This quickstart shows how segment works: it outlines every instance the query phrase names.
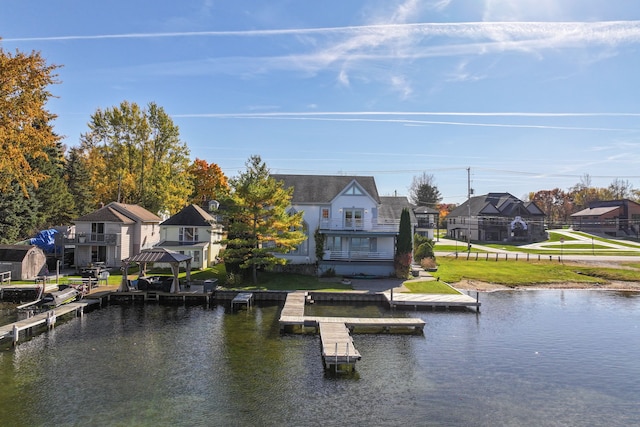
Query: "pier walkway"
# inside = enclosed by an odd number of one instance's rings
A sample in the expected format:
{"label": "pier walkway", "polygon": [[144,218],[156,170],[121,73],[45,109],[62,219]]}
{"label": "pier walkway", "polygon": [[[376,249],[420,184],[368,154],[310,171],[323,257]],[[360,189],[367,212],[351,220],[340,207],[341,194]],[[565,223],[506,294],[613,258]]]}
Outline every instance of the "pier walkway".
{"label": "pier walkway", "polygon": [[425,323],[422,319],[410,318],[372,318],[305,316],[305,305],[308,298],[306,292],[291,292],[287,296],[279,321],[281,331],[293,328],[297,328],[303,331],[307,328],[315,328],[319,332],[322,344],[322,355],[325,368],[334,370],[338,372],[352,371],[356,361],[361,360],[361,355],[355,347],[350,333],[356,328],[372,328],[390,333],[392,329],[397,330],[417,332],[423,333]]}
{"label": "pier walkway", "polygon": [[465,294],[425,294],[403,293],[387,291],[382,293],[389,303],[391,307],[404,306],[413,306],[414,308],[427,306],[428,307],[475,307],[478,311],[481,304],[478,299]]}
{"label": "pier walkway", "polygon": [[85,299],[81,301],[69,303],[35,315],[29,318],[25,319],[6,325],[0,326],[0,340],[7,338],[12,338],[14,345],[18,342],[20,331],[29,330],[37,326],[44,325],[48,326],[48,328],[52,328],[55,324],[57,317],[71,313],[82,316],[84,310],[88,305],[99,304],[99,300]]}
{"label": "pier walkway", "polygon": [[351,336],[345,324],[336,322],[320,322],[319,327],[322,345],[322,352],[323,362],[326,369],[331,369],[335,371],[343,371],[352,369],[355,361],[361,359],[361,355],[355,347]]}

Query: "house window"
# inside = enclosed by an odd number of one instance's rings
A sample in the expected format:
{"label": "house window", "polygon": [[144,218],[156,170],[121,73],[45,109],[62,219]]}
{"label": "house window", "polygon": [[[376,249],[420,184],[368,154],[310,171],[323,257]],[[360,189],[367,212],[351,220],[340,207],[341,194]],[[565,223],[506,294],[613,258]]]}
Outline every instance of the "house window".
{"label": "house window", "polygon": [[377,238],[351,238],[351,252],[377,252]]}
{"label": "house window", "polygon": [[354,184],[348,188],[343,194],[346,195],[363,195],[363,194],[362,190],[356,185]]}
{"label": "house window", "polygon": [[107,246],[92,246],[91,249],[91,261],[92,263],[101,262],[107,262],[106,247]]}
{"label": "house window", "polygon": [[182,242],[198,242],[198,228],[196,227],[180,227],[179,232],[179,241]]}
{"label": "house window", "polygon": [[326,249],[332,251],[340,251],[342,250],[341,241],[341,237],[337,236],[327,236],[325,246],[326,244]]}
{"label": "house window", "polygon": [[308,251],[309,239],[308,227],[307,222],[303,221],[302,226],[302,230],[301,230],[304,234],[305,235],[305,239],[302,243],[298,245],[296,249],[289,252],[290,254],[295,255],[300,255],[304,256],[308,255],[309,249]]}
{"label": "house window", "polygon": [[364,212],[363,209],[345,209],[343,214],[344,216],[344,228],[363,228],[363,216]]}
{"label": "house window", "polygon": [[91,223],[91,241],[94,242],[100,242],[104,241],[104,223]]}

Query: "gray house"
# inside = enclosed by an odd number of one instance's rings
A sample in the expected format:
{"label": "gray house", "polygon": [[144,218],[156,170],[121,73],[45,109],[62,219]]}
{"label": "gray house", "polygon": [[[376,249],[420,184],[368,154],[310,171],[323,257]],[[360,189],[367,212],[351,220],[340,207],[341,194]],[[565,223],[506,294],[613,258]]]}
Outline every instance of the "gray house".
{"label": "gray house", "polygon": [[0,273],[11,272],[11,280],[32,280],[39,276],[47,273],[46,264],[46,256],[42,249],[34,245],[0,245]]}
{"label": "gray house", "polygon": [[534,203],[522,201],[508,193],[490,193],[485,195],[473,197],[466,201],[450,213],[447,217],[447,235],[451,238],[466,241],[492,242],[513,241],[530,242],[546,240],[547,236],[544,226],[545,213]]}

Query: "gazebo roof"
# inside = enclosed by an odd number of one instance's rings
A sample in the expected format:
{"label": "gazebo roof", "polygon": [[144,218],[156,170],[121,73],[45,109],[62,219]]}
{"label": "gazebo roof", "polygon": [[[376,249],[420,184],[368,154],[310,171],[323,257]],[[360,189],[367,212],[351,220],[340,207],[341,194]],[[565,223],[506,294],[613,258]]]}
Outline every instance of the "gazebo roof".
{"label": "gazebo roof", "polygon": [[178,252],[158,247],[159,248],[144,249],[138,254],[128,258],[122,261],[130,263],[134,262],[139,263],[178,263],[192,260],[192,257]]}

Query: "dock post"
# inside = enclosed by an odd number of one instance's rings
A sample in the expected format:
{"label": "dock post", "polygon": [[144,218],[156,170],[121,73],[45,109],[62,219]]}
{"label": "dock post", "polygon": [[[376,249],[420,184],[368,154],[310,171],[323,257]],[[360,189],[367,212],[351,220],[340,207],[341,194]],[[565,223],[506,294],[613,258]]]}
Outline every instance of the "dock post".
{"label": "dock post", "polygon": [[14,324],[13,329],[13,333],[12,331],[13,337],[13,345],[16,346],[19,338],[19,331],[17,325]]}
{"label": "dock post", "polygon": [[54,327],[55,325],[56,319],[56,315],[54,310],[53,310],[47,314],[47,325],[49,328],[50,329]]}

